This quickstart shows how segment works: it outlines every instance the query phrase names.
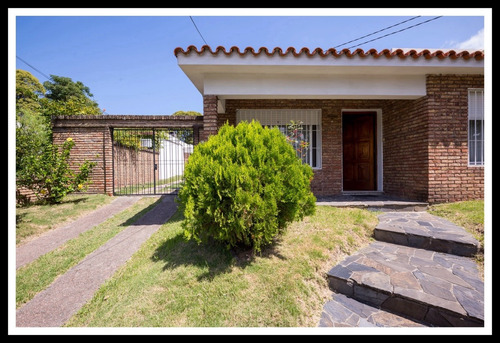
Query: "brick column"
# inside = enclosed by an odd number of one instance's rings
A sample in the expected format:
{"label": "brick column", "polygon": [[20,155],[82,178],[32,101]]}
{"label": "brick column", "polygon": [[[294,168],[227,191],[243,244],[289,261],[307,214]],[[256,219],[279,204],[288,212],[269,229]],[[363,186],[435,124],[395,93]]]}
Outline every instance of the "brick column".
{"label": "brick column", "polygon": [[203,125],[203,130],[200,134],[200,141],[206,141],[210,135],[217,134],[218,128],[218,116],[217,99],[217,95],[203,95],[204,112]]}

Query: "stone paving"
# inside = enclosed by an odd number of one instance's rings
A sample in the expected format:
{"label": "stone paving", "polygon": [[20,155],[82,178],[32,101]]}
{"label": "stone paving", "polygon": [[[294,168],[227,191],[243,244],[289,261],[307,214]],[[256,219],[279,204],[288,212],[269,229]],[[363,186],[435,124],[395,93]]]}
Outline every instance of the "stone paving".
{"label": "stone paving", "polygon": [[410,327],[425,327],[426,325],[404,317],[360,302],[341,294],[333,293],[332,300],[326,303],[321,317],[319,326],[324,327]]}
{"label": "stone paving", "polygon": [[382,241],[453,254],[463,256],[474,256],[478,251],[480,243],[462,228],[444,219],[425,212],[411,212],[409,213],[386,213],[379,216],[379,223],[374,231],[375,239]]}
{"label": "stone paving", "polygon": [[387,212],[402,211],[406,212],[413,211],[426,211],[428,207],[428,203],[424,202],[396,198],[391,196],[387,196],[375,191],[373,195],[361,194],[344,194],[332,196],[317,196],[317,205],[322,205],[338,207],[348,207],[363,208],[369,210],[373,210]]}
{"label": "stone paving", "polygon": [[[416,326],[420,325],[445,327],[454,326],[462,327],[475,326],[484,326],[484,286],[475,262],[470,257],[460,256],[454,253],[472,253],[471,244],[477,252],[478,243],[463,229],[443,219],[424,212],[392,212],[379,215],[380,227],[399,234],[394,243],[377,241],[340,262],[327,273],[329,284],[333,292],[331,300],[325,304],[319,326]],[[453,252],[453,254],[429,250],[439,245],[443,250]],[[391,237],[390,234],[380,235],[375,239]],[[406,245],[418,245],[423,244],[424,249]],[[447,245],[454,246],[458,242],[458,248],[446,248]],[[459,245],[466,242],[467,249]],[[435,244],[437,238],[443,239]]]}

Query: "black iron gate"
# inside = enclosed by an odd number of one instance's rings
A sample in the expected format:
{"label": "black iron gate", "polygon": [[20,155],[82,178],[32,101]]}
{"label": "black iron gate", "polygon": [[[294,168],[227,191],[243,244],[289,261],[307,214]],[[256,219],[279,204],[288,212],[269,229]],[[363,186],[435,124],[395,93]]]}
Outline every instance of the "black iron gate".
{"label": "black iron gate", "polygon": [[113,194],[118,195],[131,195],[164,194],[174,193],[178,191],[183,181],[184,167],[187,160],[193,149],[193,130],[188,128],[184,129],[138,128],[114,128],[113,133]]}

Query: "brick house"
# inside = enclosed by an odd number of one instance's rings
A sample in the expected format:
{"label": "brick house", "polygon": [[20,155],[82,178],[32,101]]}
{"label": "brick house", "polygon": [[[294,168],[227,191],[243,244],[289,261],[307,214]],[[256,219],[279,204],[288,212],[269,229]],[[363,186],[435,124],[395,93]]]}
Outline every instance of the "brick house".
{"label": "brick house", "polygon": [[190,46],[186,49],[176,48],[174,52],[179,66],[203,96],[204,108],[203,129],[200,133],[201,141],[215,133],[226,121],[233,125],[243,120],[257,119],[264,125],[278,126],[283,130],[291,120],[300,120],[309,148],[303,160],[311,165],[315,173],[311,186],[316,196],[356,193],[379,193],[432,203],[484,199],[484,52],[399,49],[377,51],[320,49],[260,49],[216,48]]}

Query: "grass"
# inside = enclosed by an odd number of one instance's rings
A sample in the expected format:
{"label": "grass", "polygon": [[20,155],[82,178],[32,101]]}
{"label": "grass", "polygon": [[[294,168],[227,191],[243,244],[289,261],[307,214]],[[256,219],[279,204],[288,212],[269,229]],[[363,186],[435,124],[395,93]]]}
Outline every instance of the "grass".
{"label": "grass", "polygon": [[150,210],[154,203],[159,198],[151,197],[144,197],[132,206],[93,228],[68,241],[60,247],[40,257],[31,263],[22,267],[16,271],[16,308],[30,300],[39,292],[46,288],[59,276],[81,261],[85,256],[93,251],[120,232],[143,215]]}
{"label": "grass", "polygon": [[[243,250],[231,251],[214,242],[199,245],[185,239],[181,225],[183,217],[179,211],[166,223],[100,288],[89,302],[64,325],[71,327],[316,327],[324,304],[332,296],[324,274],[340,260],[373,241],[372,234],[377,221],[377,213],[360,209],[317,206],[317,213],[291,225],[282,236],[258,255]],[[70,241],[60,248],[19,269],[16,274],[16,306],[23,304],[95,249],[137,219],[158,199],[146,196],[134,206]],[[481,244],[484,240],[484,201],[432,205],[428,212],[444,217],[474,233]],[[20,219],[44,217],[44,210],[51,212],[51,207],[40,208],[29,207]],[[78,214],[70,211],[73,216]]]}
{"label": "grass", "polygon": [[158,180],[157,179],[156,183],[151,182],[126,186],[122,187],[115,191],[115,194],[119,195],[134,194],[155,194],[155,186],[157,193],[168,193],[175,190],[179,189],[183,181],[183,175],[177,175],[169,178]]}
{"label": "grass", "polygon": [[473,235],[477,239],[480,244],[480,248],[478,254],[474,257],[477,263],[482,277],[484,272],[484,200],[472,200],[470,201],[466,201],[450,203],[437,204],[430,206],[428,212],[435,215],[442,217],[462,227]]}
{"label": "grass", "polygon": [[98,194],[78,195],[67,195],[60,204],[35,204],[23,207],[16,207],[16,245],[20,245],[28,240],[56,227],[63,225],[100,207],[111,202],[113,198],[103,194]]}
{"label": "grass", "polygon": [[291,225],[280,239],[257,256],[248,251],[229,251],[217,243],[198,244],[185,240],[181,226],[182,214],[178,212],[151,237],[114,276],[103,285],[91,301],[67,322],[65,326],[104,327],[313,327],[317,326],[323,305],[330,296],[325,274],[340,259],[372,241],[372,232],[377,222],[376,213],[358,209],[342,209],[324,206],[318,206],[316,214]]}

